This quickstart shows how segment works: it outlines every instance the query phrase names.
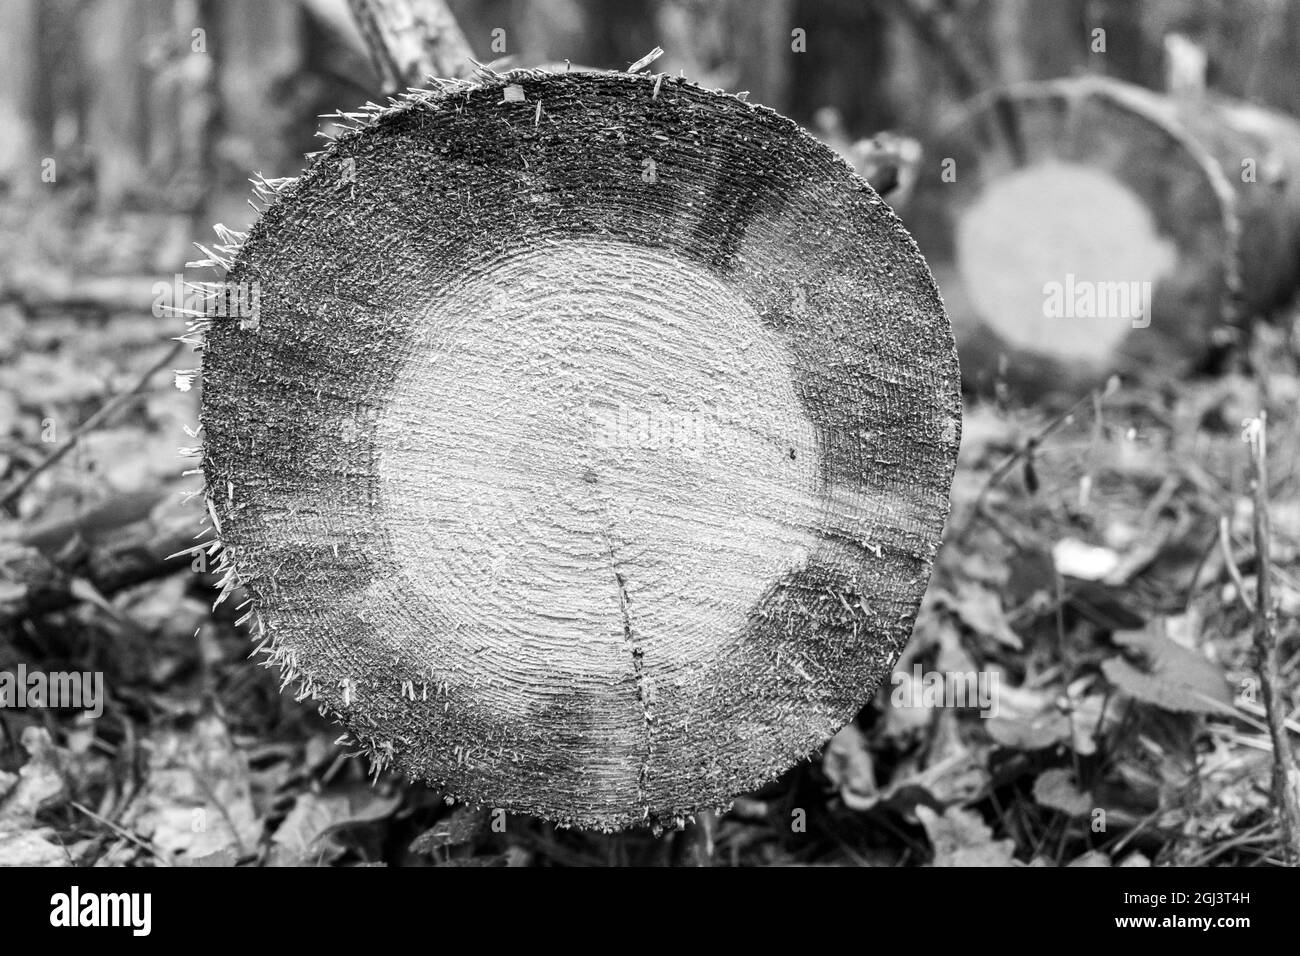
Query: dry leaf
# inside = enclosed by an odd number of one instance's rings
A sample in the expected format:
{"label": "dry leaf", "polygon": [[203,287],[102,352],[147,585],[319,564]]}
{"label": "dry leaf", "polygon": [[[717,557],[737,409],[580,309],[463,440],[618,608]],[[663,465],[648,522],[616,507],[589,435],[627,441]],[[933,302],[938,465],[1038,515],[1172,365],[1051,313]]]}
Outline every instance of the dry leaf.
{"label": "dry leaf", "polygon": [[58,752],[45,728],[29,727],[23,731],[21,741],[30,758],[17,774],[4,774],[0,786],[0,866],[69,866],[71,862],[69,851],[52,839],[54,832],[49,828],[38,826],[36,819],[39,810],[66,798],[64,779],[58,765]]}
{"label": "dry leaf", "polygon": [[855,724],[849,723],[835,735],[827,746],[823,760],[823,769],[831,781],[838,789],[845,804],[851,808],[861,810],[867,809],[874,805],[879,796],[871,756],[864,736]]}
{"label": "dry leaf", "polygon": [[328,838],[345,826],[381,820],[390,815],[402,801],[400,795],[386,797],[378,795],[368,785],[343,792],[320,794],[309,792],[299,795],[291,811],[274,833],[273,865],[296,865],[330,862],[346,850]]}
{"label": "dry leaf", "polygon": [[440,848],[459,845],[469,842],[483,827],[483,811],[463,806],[456,809],[450,816],[439,821],[430,829],[415,839],[410,846],[410,852],[427,855]]}
{"label": "dry leaf", "polygon": [[955,613],[964,624],[976,633],[1018,650],[1023,648],[1023,643],[1018,635],[1009,627],[999,594],[994,591],[969,581],[961,581],[955,595],[946,592],[939,595],[938,602]]}
{"label": "dry leaf", "polygon": [[231,740],[224,724],[213,715],[199,720],[190,731],[164,731],[145,742],[151,752],[143,789],[126,814],[125,824],[152,842],[155,849],[164,855],[178,854],[195,860],[229,848],[241,855],[254,851],[261,834],[261,824],[254,810],[247,759]]}
{"label": "dry leaf", "polygon": [[959,866],[1002,867],[1019,865],[1014,858],[1014,841],[1009,839],[995,841],[989,828],[978,815],[955,806],[949,807],[941,817],[927,806],[918,804],[915,810],[935,850],[932,866],[941,867]]}
{"label": "dry leaf", "polygon": [[48,827],[9,832],[0,831],[0,867],[65,867],[73,865],[68,851],[50,839],[54,834]]}
{"label": "dry leaf", "polygon": [[1070,771],[1060,768],[1051,768],[1039,775],[1034,784],[1033,789],[1034,798],[1040,805],[1063,813],[1071,817],[1085,816],[1094,808],[1095,803],[1090,794],[1079,790]]}
{"label": "dry leaf", "polygon": [[1063,576],[1089,581],[1101,581],[1107,579],[1120,565],[1120,555],[1109,548],[1090,545],[1077,539],[1066,538],[1056,542],[1052,549],[1053,561],[1059,573]]}
{"label": "dry leaf", "polygon": [[998,697],[998,714],[984,722],[990,737],[1003,746],[1021,750],[1038,750],[1050,747],[1069,739],[1071,732],[1071,719],[1057,707],[1055,694],[1037,689],[1000,685]]}
{"label": "dry leaf", "polygon": [[1113,634],[1114,641],[1132,653],[1136,659],[1134,664],[1120,655],[1102,662],[1102,671],[1110,682],[1134,698],[1170,711],[1200,713],[1223,713],[1232,709],[1232,694],[1223,672],[1197,651],[1183,647],[1152,628],[1139,631],[1120,631]]}
{"label": "dry leaf", "polygon": [[8,789],[0,803],[0,831],[13,831],[34,826],[37,814],[42,808],[65,798],[65,784],[57,762],[58,752],[45,728],[29,727],[23,731],[21,743],[29,755],[29,760],[19,771],[17,780]]}
{"label": "dry leaf", "polygon": [[1105,853],[1098,850],[1090,850],[1073,860],[1067,865],[1070,867],[1108,867],[1112,866],[1111,860]]}

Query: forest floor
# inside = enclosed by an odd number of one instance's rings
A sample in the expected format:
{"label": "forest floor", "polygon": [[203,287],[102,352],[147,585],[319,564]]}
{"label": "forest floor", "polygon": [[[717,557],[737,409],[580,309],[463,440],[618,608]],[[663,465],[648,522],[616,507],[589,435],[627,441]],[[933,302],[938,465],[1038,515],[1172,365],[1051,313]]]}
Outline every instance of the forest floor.
{"label": "forest floor", "polygon": [[[600,834],[561,829],[536,819],[448,806],[435,789],[383,774],[373,785],[367,763],[334,745],[340,731],[279,688],[277,674],[256,664],[230,601],[213,610],[213,578],[182,555],[158,574],[156,549],[196,528],[199,480],[178,453],[195,421],[196,390],[166,362],[141,388],[20,493],[0,517],[0,670],[103,672],[103,714],[94,720],[75,710],[0,708],[0,862],[103,865],[525,865],[688,864],[1267,865],[1281,863],[1282,843],[1271,795],[1272,752],[1252,643],[1257,575],[1245,421],[1267,411],[1273,585],[1283,665],[1278,695],[1297,734],[1300,717],[1300,368],[1293,315],[1261,327],[1210,376],[1156,387],[1122,383],[1045,408],[968,402],[951,519],[914,635],[890,682],[820,754],[720,815],[702,814],[681,832]],[[0,302],[0,496],[169,351],[159,320],[86,308],[41,309],[11,299]],[[976,675],[990,696],[958,705],[935,689],[944,675]]]}

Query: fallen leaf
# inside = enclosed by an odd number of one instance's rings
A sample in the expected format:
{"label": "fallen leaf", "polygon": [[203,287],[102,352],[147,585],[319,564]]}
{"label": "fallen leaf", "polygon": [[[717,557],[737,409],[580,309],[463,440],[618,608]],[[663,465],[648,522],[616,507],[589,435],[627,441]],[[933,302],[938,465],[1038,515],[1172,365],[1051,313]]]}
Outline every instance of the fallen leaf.
{"label": "fallen leaf", "polygon": [[37,813],[43,808],[66,797],[64,779],[57,764],[58,752],[48,732],[41,727],[28,727],[22,732],[21,743],[29,755],[28,761],[19,771],[17,781],[10,786],[0,804],[0,831],[11,831],[34,826]]}
{"label": "fallen leaf", "polygon": [[40,810],[66,798],[65,781],[58,764],[58,752],[48,732],[41,727],[28,727],[22,733],[21,742],[30,757],[16,775],[4,774],[0,784],[0,866],[69,866],[71,862],[69,851],[53,840],[54,830],[37,825],[37,815]]}
{"label": "fallen leaf", "polygon": [[1048,748],[1069,739],[1071,732],[1071,719],[1056,706],[1056,694],[1038,689],[999,685],[997,714],[985,722],[988,733],[995,742],[1003,746],[1020,750],[1036,750]]}
{"label": "fallen leaf", "polygon": [[328,863],[340,855],[347,849],[328,839],[342,827],[380,820],[390,815],[401,803],[401,795],[383,797],[366,786],[339,792],[322,794],[307,792],[299,795],[291,811],[275,832],[272,841],[276,851],[274,865],[301,865],[305,863]]}
{"label": "fallen leaf", "polygon": [[144,742],[150,753],[143,788],[124,816],[124,824],[149,840],[160,854],[199,859],[229,848],[239,855],[253,852],[262,831],[254,807],[246,758],[231,740],[223,722],[213,715],[199,719],[189,731],[167,730]]}
{"label": "fallen leaf", "polygon": [[1086,815],[1094,808],[1094,801],[1090,795],[1078,789],[1072,773],[1062,768],[1052,768],[1043,772],[1035,781],[1033,788],[1034,798],[1040,805],[1073,817]]}
{"label": "fallen leaf", "polygon": [[1103,852],[1096,850],[1090,850],[1071,861],[1068,865],[1070,867],[1111,867],[1112,863],[1109,857]]}
{"label": "fallen leaf", "polygon": [[925,697],[922,686],[914,679],[913,673],[904,667],[901,661],[892,673],[888,688],[882,684],[879,693],[885,719],[884,734],[887,738],[897,741],[911,737],[921,730],[928,727],[932,720],[934,708],[925,705]]}
{"label": "fallen leaf", "polygon": [[0,867],[65,867],[73,865],[69,853],[65,848],[52,841],[53,831],[47,827],[10,832],[0,832]]}
{"label": "fallen leaf", "polygon": [[1120,555],[1109,548],[1094,546],[1073,538],[1065,538],[1055,543],[1052,549],[1053,561],[1059,573],[1063,576],[1089,581],[1101,581],[1107,579],[1120,566]]}
{"label": "fallen leaf", "polygon": [[1153,627],[1138,631],[1116,631],[1112,639],[1132,654],[1135,662],[1118,655],[1102,662],[1102,672],[1112,684],[1136,699],[1174,712],[1223,713],[1232,711],[1232,693],[1223,672],[1197,651],[1184,647],[1166,637]]}
{"label": "fallen leaf", "polygon": [[974,632],[1018,650],[1023,648],[1023,641],[1010,627],[1000,598],[995,591],[968,581],[958,583],[957,594],[941,593],[937,601],[956,614],[961,621]]}
{"label": "fallen leaf", "polygon": [[937,670],[947,673],[976,673],[979,669],[962,644],[960,629],[948,619],[942,617],[935,628],[938,651],[935,660]]}
{"label": "fallen leaf", "polygon": [[438,849],[467,843],[483,828],[483,811],[463,806],[458,808],[449,816],[441,820],[414,840],[410,846],[411,853],[427,855]]}
{"label": "fallen leaf", "polygon": [[855,724],[851,723],[841,729],[831,740],[826,749],[823,759],[823,769],[831,781],[837,788],[845,804],[853,809],[864,810],[874,805],[879,795],[876,784],[873,763],[865,737]]}
{"label": "fallen leaf", "polygon": [[1054,709],[1023,717],[1013,718],[1002,715],[988,719],[987,728],[993,740],[1004,746],[1019,750],[1040,750],[1056,745],[1069,737],[1071,732],[1071,725],[1068,717]]}
{"label": "fallen leaf", "polygon": [[1014,841],[1009,839],[994,841],[992,832],[979,815],[956,806],[950,807],[941,816],[925,805],[917,804],[915,811],[925,830],[935,851],[932,865],[937,867],[966,866],[988,866],[1003,867],[1019,865],[1014,858]]}

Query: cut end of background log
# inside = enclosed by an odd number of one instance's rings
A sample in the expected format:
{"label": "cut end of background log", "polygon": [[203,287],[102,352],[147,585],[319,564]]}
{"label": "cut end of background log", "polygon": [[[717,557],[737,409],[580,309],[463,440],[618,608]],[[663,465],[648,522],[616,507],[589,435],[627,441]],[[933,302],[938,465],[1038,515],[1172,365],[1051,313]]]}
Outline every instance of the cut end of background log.
{"label": "cut end of background log", "polygon": [[959,435],[958,371],[951,332],[926,264],[892,211],[821,144],[775,113],[668,77],[521,71],[446,84],[365,114],[277,198],[240,248],[226,280],[259,286],[257,324],[214,320],[207,332],[203,373],[204,462],[210,510],[232,571],[250,593],[259,636],[283,672],[340,719],[378,764],[422,778],[456,798],[590,827],[672,823],[767,781],[821,745],[869,699],[907,641],[943,528]]}
{"label": "cut end of background log", "polygon": [[1196,367],[1210,353],[1216,332],[1287,298],[1300,275],[1300,124],[1287,117],[1239,102],[1208,96],[1165,96],[1119,81],[1094,76],[1012,86],[976,99],[934,150],[918,187],[915,230],[952,314],[967,382],[979,389],[1001,378],[1030,396],[1047,388],[1077,389],[1116,373],[1144,370],[1175,377]]}

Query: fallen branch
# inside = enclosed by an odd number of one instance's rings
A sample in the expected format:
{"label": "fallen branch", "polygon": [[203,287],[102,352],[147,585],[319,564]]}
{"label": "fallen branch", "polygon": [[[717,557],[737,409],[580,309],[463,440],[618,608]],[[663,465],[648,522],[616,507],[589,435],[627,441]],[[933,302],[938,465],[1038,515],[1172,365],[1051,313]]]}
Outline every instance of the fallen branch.
{"label": "fallen branch", "polygon": [[156,506],[164,500],[165,492],[161,489],[152,489],[121,494],[77,512],[68,517],[31,525],[17,536],[18,542],[38,549],[52,557],[56,556],[75,536],[90,545],[111,537],[124,527],[147,518]]}
{"label": "fallen branch", "polygon": [[66,518],[33,527],[13,541],[0,541],[0,579],[21,588],[7,593],[5,601],[0,601],[0,623],[35,617],[67,609],[88,600],[94,603],[107,600],[125,589],[185,570],[204,571],[209,567],[206,556],[199,561],[197,551],[212,548],[212,541],[200,541],[192,512],[178,501],[177,489],[144,491],[120,495]]}
{"label": "fallen branch", "polygon": [[[74,566],[67,569],[30,550],[22,554],[32,561],[30,574],[23,575],[29,590],[16,601],[0,605],[0,623],[40,616],[65,610],[78,604],[92,595],[107,599],[128,588],[190,569],[193,562],[194,540],[192,531],[160,531],[146,539],[91,552]],[[7,561],[8,556],[0,545],[0,561]]]}

